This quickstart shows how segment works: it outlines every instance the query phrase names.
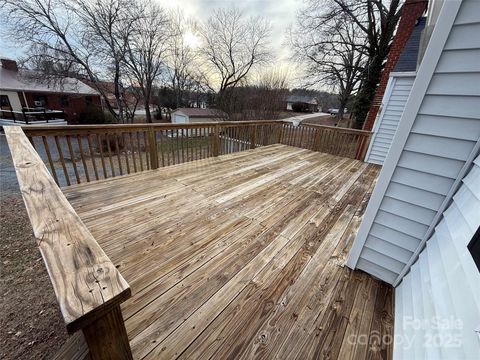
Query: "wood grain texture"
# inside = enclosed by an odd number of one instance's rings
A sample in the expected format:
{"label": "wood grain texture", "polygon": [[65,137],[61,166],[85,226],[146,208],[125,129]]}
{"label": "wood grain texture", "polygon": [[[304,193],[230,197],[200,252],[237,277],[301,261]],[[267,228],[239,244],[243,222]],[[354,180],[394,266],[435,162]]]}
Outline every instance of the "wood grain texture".
{"label": "wood grain texture", "polygon": [[[166,359],[285,358],[307,359],[321,357],[337,359],[340,353],[358,359],[371,357],[391,359],[391,349],[383,344],[374,343],[376,336],[367,345],[347,343],[349,335],[368,334],[372,331],[391,335],[392,288],[361,272],[354,272],[343,266],[363,215],[380,168],[354,160],[284,145],[276,144],[171,166],[151,171],[66,187],[63,191],[89,229],[132,287],[133,297],[121,305],[134,358]],[[282,140],[291,138],[293,131],[287,126],[281,131]],[[251,138],[252,132],[246,131],[232,136]],[[303,139],[308,137],[307,132],[314,130],[304,128]]]}
{"label": "wood grain texture", "polygon": [[130,297],[130,287],[81,220],[56,184],[20,127],[3,127],[12,155],[21,191],[37,242],[53,286],[68,332],[72,333],[82,328]]}
{"label": "wood grain texture", "polygon": [[121,311],[120,306],[116,306],[114,309],[85,327],[82,331],[89,349],[89,354],[92,360],[128,360],[133,359]]}

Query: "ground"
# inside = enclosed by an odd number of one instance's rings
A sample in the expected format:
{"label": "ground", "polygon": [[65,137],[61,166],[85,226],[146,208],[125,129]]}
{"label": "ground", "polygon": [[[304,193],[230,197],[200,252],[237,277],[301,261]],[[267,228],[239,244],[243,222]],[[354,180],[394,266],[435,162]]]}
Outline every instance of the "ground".
{"label": "ground", "polygon": [[[316,118],[308,119],[305,120],[301,123],[306,124],[322,125],[333,126],[337,126],[338,121],[336,117],[331,115],[324,115]],[[346,125],[349,119],[348,120],[348,116],[349,115],[345,116],[340,124],[341,127],[350,127]]]}
{"label": "ground", "polygon": [[67,336],[63,322],[48,275],[32,234],[28,217],[18,187],[8,148],[4,135],[0,133],[0,284],[0,359],[34,359],[51,358],[64,342]]}

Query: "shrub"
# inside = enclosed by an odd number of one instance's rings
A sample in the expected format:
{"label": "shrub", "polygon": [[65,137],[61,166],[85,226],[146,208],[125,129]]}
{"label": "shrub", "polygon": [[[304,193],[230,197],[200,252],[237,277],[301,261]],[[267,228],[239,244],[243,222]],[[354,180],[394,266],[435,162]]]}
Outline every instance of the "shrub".
{"label": "shrub", "polygon": [[115,119],[113,115],[109,112],[105,112],[100,108],[96,106],[91,105],[88,106],[82,111],[78,114],[77,119],[77,124],[106,124],[115,123]]}

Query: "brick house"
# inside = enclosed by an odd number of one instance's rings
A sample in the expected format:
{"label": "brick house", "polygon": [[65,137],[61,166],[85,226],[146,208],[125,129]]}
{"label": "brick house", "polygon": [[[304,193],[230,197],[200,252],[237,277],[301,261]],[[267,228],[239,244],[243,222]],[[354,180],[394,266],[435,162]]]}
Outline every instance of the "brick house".
{"label": "brick house", "polygon": [[25,111],[35,112],[35,110],[45,110],[59,114],[63,111],[62,115],[68,121],[74,121],[79,113],[89,106],[96,106],[101,107],[101,102],[99,94],[91,87],[76,79],[67,77],[50,81],[37,72],[18,68],[16,61],[7,59],[0,59],[0,107],[1,113],[0,117],[10,119],[14,116],[21,119]]}

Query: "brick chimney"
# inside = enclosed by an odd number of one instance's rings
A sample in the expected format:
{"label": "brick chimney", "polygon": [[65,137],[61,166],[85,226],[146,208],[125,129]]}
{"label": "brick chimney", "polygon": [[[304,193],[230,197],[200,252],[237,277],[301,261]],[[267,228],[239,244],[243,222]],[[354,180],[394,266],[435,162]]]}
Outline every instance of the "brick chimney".
{"label": "brick chimney", "polygon": [[363,126],[363,129],[370,131],[373,127],[378,112],[380,108],[383,97],[388,81],[390,73],[394,68],[406,44],[410,37],[418,19],[421,17],[427,8],[428,0],[406,0],[401,11],[401,15],[397,30],[390,49],[387,61],[383,70],[380,82],[377,88],[374,99],[369,110],[369,112]]}
{"label": "brick chimney", "polygon": [[6,59],[2,58],[1,60],[0,58],[1,67],[7,70],[18,71],[18,69],[17,62],[14,60]]}

